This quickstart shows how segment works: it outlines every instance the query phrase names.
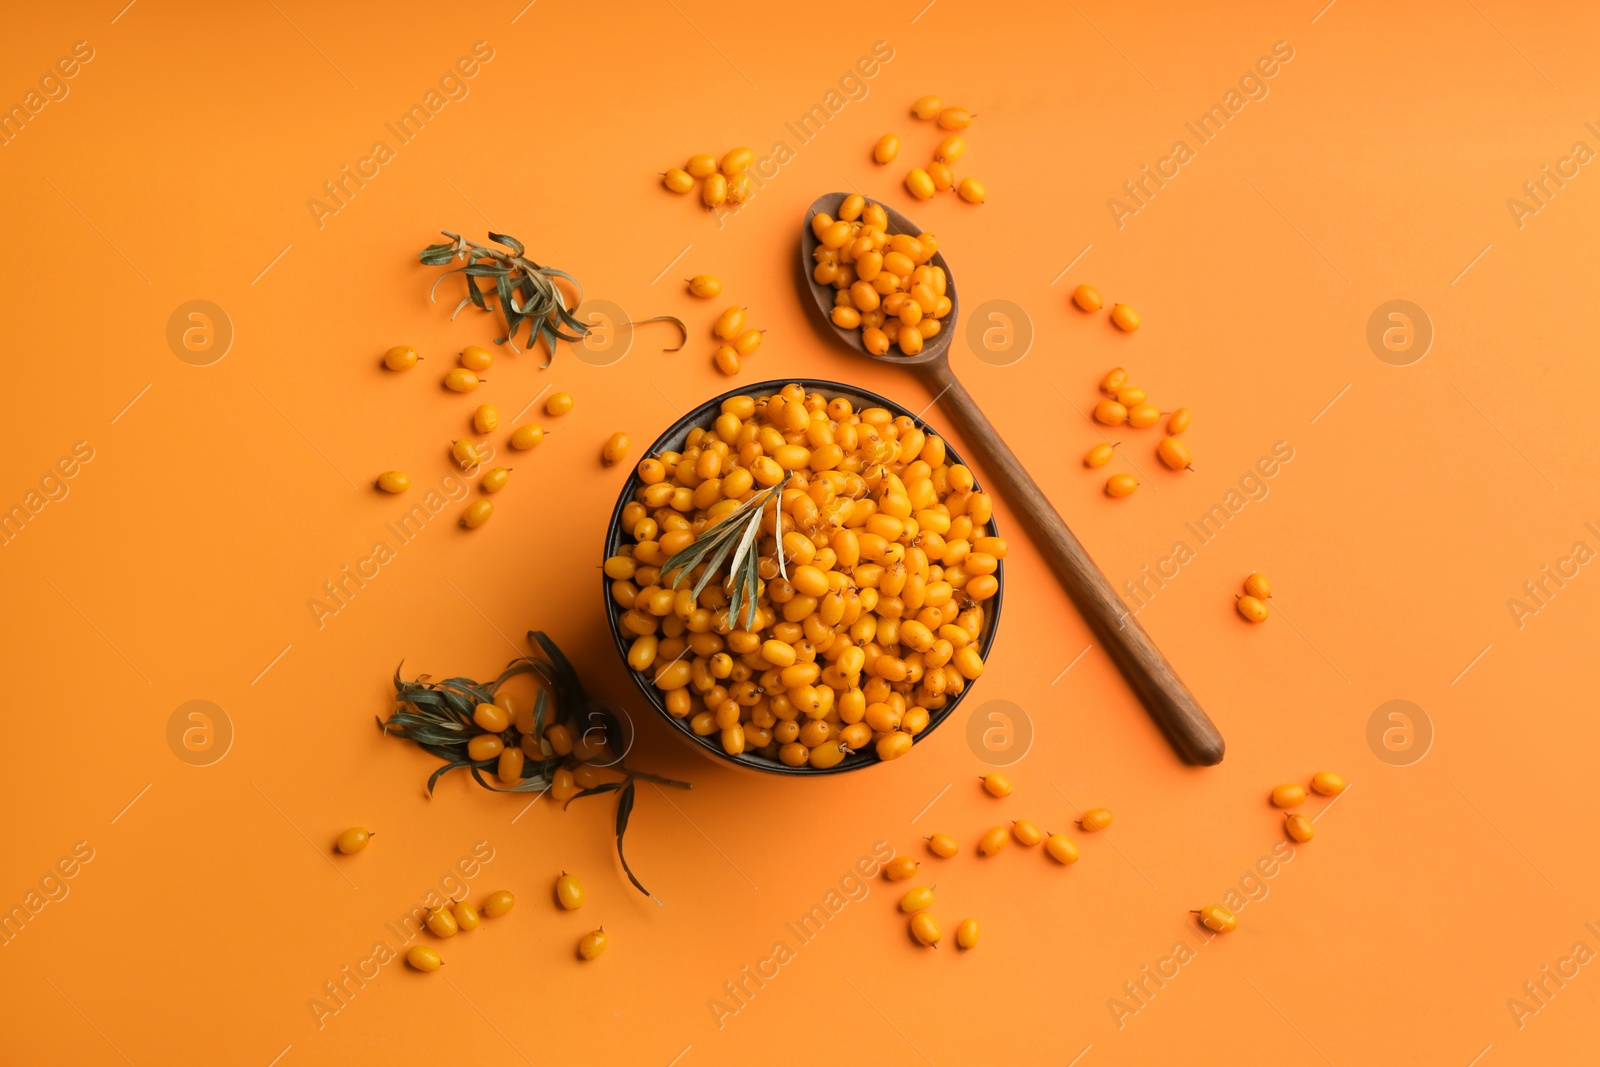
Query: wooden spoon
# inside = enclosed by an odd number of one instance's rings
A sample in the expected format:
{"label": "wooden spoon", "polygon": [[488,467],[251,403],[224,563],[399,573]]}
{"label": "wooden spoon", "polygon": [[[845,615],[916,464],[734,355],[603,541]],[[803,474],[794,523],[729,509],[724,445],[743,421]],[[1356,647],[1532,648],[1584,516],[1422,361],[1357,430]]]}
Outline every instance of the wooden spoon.
{"label": "wooden spoon", "polygon": [[[1225,744],[1219,732],[1043,493],[949,368],[948,352],[960,309],[955,277],[941,252],[930,261],[945,271],[951,308],[940,330],[917,355],[874,355],[866,350],[860,331],[837,328],[831,322],[835,288],[814,281],[812,255],[818,243],[810,221],[819,211],[835,217],[846,193],[831,193],[816,200],[807,211],[801,239],[801,267],[819,311],[840,340],[863,356],[912,368],[956,423],[968,443],[979,453],[1058,578],[1102,644],[1180,756],[1188,762],[1210,766],[1223,759]],[[892,233],[919,234],[919,227],[895,210],[884,205]]]}

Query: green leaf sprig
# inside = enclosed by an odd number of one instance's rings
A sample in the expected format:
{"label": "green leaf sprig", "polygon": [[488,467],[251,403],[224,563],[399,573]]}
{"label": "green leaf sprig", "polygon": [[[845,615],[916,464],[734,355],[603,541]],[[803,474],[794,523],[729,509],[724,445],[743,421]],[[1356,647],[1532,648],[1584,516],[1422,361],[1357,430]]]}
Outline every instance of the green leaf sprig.
{"label": "green leaf sprig", "polygon": [[[675,589],[703,562],[704,568],[691,592],[697,598],[732,553],[729,573],[732,579],[728,597],[728,620],[737,625],[741,608],[745,611],[744,629],[750,629],[755,621],[760,580],[757,552],[753,550],[760,533],[766,506],[770,501],[777,507],[789,477],[787,471],[782,481],[754,495],[699,535],[692,543],[669,557],[661,567],[662,574],[673,574],[671,589]],[[780,572],[787,579],[786,562],[781,537],[777,537],[776,557]]]}
{"label": "green leaf sprig", "polygon": [[[480,786],[492,791],[522,793],[548,791],[557,770],[587,762],[596,767],[609,767],[625,775],[623,782],[606,782],[581,790],[567,801],[609,792],[618,792],[615,831],[619,859],[632,885],[651,896],[629,866],[623,852],[623,840],[634,805],[636,779],[688,790],[691,785],[628,767],[620,758],[610,763],[557,755],[543,737],[547,725],[565,722],[576,736],[602,736],[607,742],[621,744],[625,735],[613,707],[590,696],[570,662],[546,634],[534,630],[528,636],[536,654],[512,660],[495,680],[483,684],[461,676],[434,682],[424,675],[408,681],[395,671],[396,707],[387,720],[378,720],[383,733],[411,740],[444,763],[429,776],[426,789],[431,797],[438,778],[453,770],[466,767]],[[477,725],[472,716],[479,703],[493,703],[496,690],[510,678],[531,673],[542,682],[535,701],[533,736],[538,739],[544,758],[525,760],[521,781],[509,786],[491,783],[484,774],[497,772],[497,757],[475,762],[467,751],[472,738],[490,732]],[[514,725],[499,734],[505,747],[521,746],[522,734]]]}
{"label": "green leaf sprig", "polygon": [[[451,241],[429,245],[418,254],[423,265],[440,266],[464,259],[466,265],[446,271],[434,282],[429,301],[434,300],[439,283],[450,274],[463,273],[469,292],[452,313],[452,320],[470,303],[487,312],[493,310],[487,300],[495,296],[506,326],[506,335],[495,340],[517,351],[516,336],[525,323],[528,331],[527,348],[531,350],[542,337],[548,350],[544,368],[551,364],[558,339],[579,344],[592,328],[570,313],[566,297],[554,279],[564,279],[577,290],[579,305],[582,301],[582,287],[572,275],[554,268],[543,266],[526,257],[523,243],[510,235],[491,233],[487,236],[506,250],[480,245],[449,231],[441,231]],[[490,279],[490,289],[480,288],[476,278]],[[573,333],[562,332],[563,325]]]}

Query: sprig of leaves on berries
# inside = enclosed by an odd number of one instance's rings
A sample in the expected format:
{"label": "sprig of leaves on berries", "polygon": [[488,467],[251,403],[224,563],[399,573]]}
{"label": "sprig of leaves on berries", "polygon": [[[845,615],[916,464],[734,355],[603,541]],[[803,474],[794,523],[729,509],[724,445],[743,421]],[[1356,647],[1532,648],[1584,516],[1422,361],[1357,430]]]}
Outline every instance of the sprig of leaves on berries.
{"label": "sprig of leaves on berries", "polygon": [[[482,788],[515,793],[544,792],[551,787],[557,769],[585,764],[613,770],[625,776],[623,781],[602,782],[582,790],[568,799],[617,792],[615,831],[618,857],[631,883],[643,893],[651,895],[630,869],[622,847],[635,799],[635,783],[638,779],[687,790],[690,784],[631,768],[620,757],[612,756],[610,746],[623,746],[627,740],[614,707],[589,696],[572,664],[545,633],[533,630],[528,636],[535,653],[512,660],[494,681],[482,683],[461,676],[434,681],[424,674],[408,681],[395,671],[396,707],[387,720],[378,719],[384,734],[408,739],[445,762],[428,777],[427,788],[430,797],[441,775],[465,767]],[[524,761],[521,780],[513,785],[495,784],[484,775],[497,773],[497,758],[473,761],[467,749],[473,738],[488,733],[473,720],[477,704],[494,702],[495,693],[508,679],[524,674],[534,674],[540,683],[534,707],[532,737],[537,739],[542,758]],[[586,759],[556,754],[545,739],[546,727],[560,722],[582,740]],[[513,724],[499,734],[506,747],[522,745],[523,735]]]}
{"label": "sprig of leaves on berries", "polygon": [[[754,495],[699,535],[693,542],[667,559],[660,570],[663,576],[672,576],[670,588],[675,589],[703,562],[704,567],[692,589],[692,595],[697,598],[732,553],[729,570],[728,620],[737,625],[742,607],[745,615],[743,626],[748,629],[754,624],[760,587],[759,555],[755,548],[763,523],[767,504],[778,506],[789,476],[786,472],[782,481]],[[787,579],[785,554],[780,536],[775,551],[780,572]]]}

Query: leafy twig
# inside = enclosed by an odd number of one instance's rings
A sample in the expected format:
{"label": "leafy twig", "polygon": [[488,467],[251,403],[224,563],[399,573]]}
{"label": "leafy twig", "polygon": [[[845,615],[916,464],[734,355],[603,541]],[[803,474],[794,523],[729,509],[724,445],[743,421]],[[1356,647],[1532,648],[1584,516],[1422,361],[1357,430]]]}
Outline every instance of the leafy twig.
{"label": "leafy twig", "polygon": [[[545,727],[556,722],[595,723],[608,742],[621,744],[624,736],[614,708],[589,696],[571,663],[545,633],[534,631],[527,635],[537,654],[513,659],[493,682],[481,683],[460,676],[433,682],[425,674],[406,682],[397,667],[394,677],[397,707],[387,720],[378,720],[383,733],[409,739],[444,762],[428,778],[427,789],[430,797],[440,776],[465,767],[482,788],[500,792],[544,792],[551,788],[556,770],[584,762],[572,756],[558,756],[544,739]],[[497,758],[475,761],[468,752],[471,739],[489,732],[477,725],[472,714],[479,703],[492,703],[499,687],[511,678],[523,674],[534,674],[541,683],[535,702],[532,737],[537,738],[544,758],[524,762],[521,780],[511,785],[492,784],[484,774],[497,774]],[[666,786],[688,789],[690,784],[629,767],[620,758],[608,766],[625,776],[623,781],[602,783],[582,790],[567,800],[617,791],[616,833],[618,856],[632,885],[651,896],[629,867],[623,851],[623,839],[633,807],[635,779],[642,779]],[[523,733],[514,725],[499,734],[506,747],[522,745]]]}
{"label": "leafy twig", "polygon": [[[429,295],[432,302],[440,281],[450,274],[463,273],[469,294],[456,308],[452,318],[470,302],[485,312],[492,310],[487,298],[497,297],[507,333],[495,342],[509,344],[515,351],[517,334],[525,323],[528,330],[527,348],[531,349],[543,337],[549,357],[543,366],[549,367],[559,339],[578,344],[592,328],[574,317],[568,309],[567,298],[554,279],[562,279],[572,284],[578,294],[578,303],[582,304],[582,287],[572,275],[558,269],[543,266],[526,257],[524,244],[512,236],[490,232],[489,238],[507,250],[501,250],[473,242],[449,231],[440,231],[452,241],[429,245],[418,254],[423,265],[441,266],[461,259],[466,265],[448,270],[437,279]],[[490,279],[490,289],[481,289],[475,278]],[[574,332],[562,333],[562,325]]]}

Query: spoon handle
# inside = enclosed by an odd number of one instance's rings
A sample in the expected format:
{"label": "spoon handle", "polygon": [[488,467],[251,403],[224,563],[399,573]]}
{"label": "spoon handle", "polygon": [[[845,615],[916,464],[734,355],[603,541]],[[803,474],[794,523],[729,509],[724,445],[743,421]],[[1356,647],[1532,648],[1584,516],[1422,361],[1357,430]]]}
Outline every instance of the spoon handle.
{"label": "spoon handle", "polygon": [[920,365],[925,379],[962,433],[979,453],[1076,606],[1180,756],[1191,764],[1212,765],[1222,760],[1225,746],[1220,733],[1131,612],[1124,605],[1094,561],[950,369],[946,359]]}

